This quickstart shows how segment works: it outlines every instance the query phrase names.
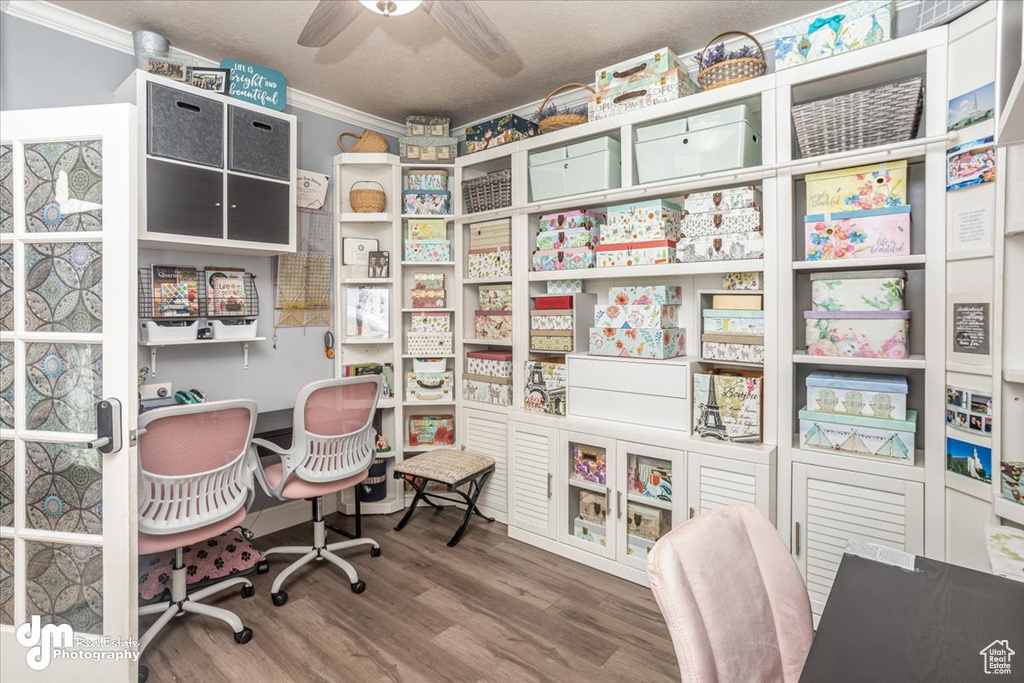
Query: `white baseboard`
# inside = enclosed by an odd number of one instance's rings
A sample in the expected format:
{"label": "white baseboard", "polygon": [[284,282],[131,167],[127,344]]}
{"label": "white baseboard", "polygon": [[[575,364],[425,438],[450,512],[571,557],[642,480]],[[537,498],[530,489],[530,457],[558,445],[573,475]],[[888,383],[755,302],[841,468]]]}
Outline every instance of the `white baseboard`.
{"label": "white baseboard", "polygon": [[[312,517],[311,503],[306,500],[296,500],[260,510],[250,510],[246,516],[243,526],[249,529],[258,537],[311,521]],[[327,515],[338,511],[338,505],[336,496],[324,496],[323,501],[323,515]]]}

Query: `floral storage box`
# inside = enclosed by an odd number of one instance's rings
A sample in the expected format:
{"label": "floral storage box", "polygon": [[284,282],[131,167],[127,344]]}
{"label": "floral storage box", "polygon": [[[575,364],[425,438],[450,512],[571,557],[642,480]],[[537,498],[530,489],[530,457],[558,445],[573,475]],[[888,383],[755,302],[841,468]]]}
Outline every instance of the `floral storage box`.
{"label": "floral storage box", "polygon": [[455,445],[455,418],[451,415],[432,416],[428,415],[411,415],[408,420],[409,438],[409,445],[413,447],[424,445]]}
{"label": "floral storage box", "polygon": [[546,284],[546,294],[566,294],[583,293],[583,281],[580,279],[569,279],[567,280],[549,280]]}
{"label": "floral storage box", "polygon": [[634,305],[647,305],[654,304],[663,306],[678,305],[682,304],[682,288],[678,286],[649,285],[647,286],[631,286],[613,287],[609,289],[608,298],[609,302],[619,306]]}
{"label": "floral storage box", "polygon": [[576,270],[594,267],[595,259],[595,251],[590,248],[571,248],[573,249],[537,251],[532,256],[533,270],[537,272],[565,270]]}
{"label": "floral storage box", "polygon": [[525,391],[524,408],[529,411],[565,416],[567,407],[567,378],[564,358],[551,357],[543,359],[527,361],[525,365]]}
{"label": "floral storage box", "polygon": [[450,317],[450,313],[442,313],[438,314],[413,314],[411,318],[410,331],[415,332],[451,332]]}
{"label": "floral storage box", "polygon": [[917,422],[917,412],[909,409],[905,420],[884,419],[835,413],[822,413],[805,409],[799,410],[800,426],[800,443],[803,448],[856,455],[884,457],[898,464],[913,465]]}
{"label": "floral storage box", "polygon": [[725,273],[722,277],[722,290],[760,290],[762,286],[761,273],[757,272],[736,272],[734,273]]}
{"label": "floral storage box", "polygon": [[694,373],[694,408],[693,417],[695,434],[701,437],[740,443],[760,443],[762,436],[762,400],[763,378],[760,373],[715,371],[710,373]]}
{"label": "floral storage box", "polygon": [[830,16],[812,15],[774,29],[776,71],[887,41],[894,37],[896,12],[894,0],[858,0],[833,7],[829,10]]}
{"label": "floral storage box", "polygon": [[764,352],[763,337],[754,335],[719,333],[704,333],[701,338],[702,343],[701,359],[728,362],[762,364],[764,360]]}
{"label": "floral storage box", "polygon": [[463,396],[464,400],[508,406],[512,404],[512,382],[511,377],[496,377],[466,373],[463,377]]}
{"label": "floral storage box", "polygon": [[568,330],[549,330],[545,331],[531,331],[530,338],[530,351],[547,352],[567,353],[574,351],[574,336],[572,331]]}
{"label": "floral storage box", "polygon": [[860,166],[806,175],[806,213],[811,214],[859,211],[906,205],[907,198],[907,163],[904,159],[881,164]]}
{"label": "floral storage box", "polygon": [[911,206],[899,206],[890,208],[822,214],[814,214],[805,216],[806,250],[805,257],[807,261],[889,257],[910,255],[910,233]]}
{"label": "floral storage box", "polygon": [[889,311],[903,310],[906,272],[901,270],[883,270],[879,271],[850,271],[819,273],[812,273],[810,277],[812,292],[812,309],[816,311],[868,311],[872,310]]}
{"label": "floral storage box", "polygon": [[417,240],[407,239],[405,242],[405,260],[412,262],[430,262],[434,263],[451,261],[450,240]]}
{"label": "floral storage box", "polygon": [[666,47],[634,57],[595,71],[595,90],[602,91],[622,87],[655,74],[660,74],[680,68],[680,62],[675,53]]}
{"label": "floral storage box", "polygon": [[403,181],[403,190],[448,190],[448,182],[449,172],[444,169],[426,169],[422,170],[408,170]]}
{"label": "floral storage box", "polygon": [[539,218],[538,232],[565,230],[580,228],[587,229],[598,229],[606,223],[606,214],[587,210],[575,210],[560,213],[543,215]]}
{"label": "floral storage box", "polygon": [[653,200],[609,207],[607,224],[601,231],[599,244],[621,244],[659,240],[675,241],[679,238],[682,215],[682,210],[679,205],[663,200]]}
{"label": "floral storage box", "polygon": [[537,234],[536,250],[543,251],[577,248],[592,248],[599,242],[600,228],[569,228],[558,230],[543,231]]}
{"label": "floral storage box", "polygon": [[403,192],[403,213],[418,215],[451,215],[451,191],[408,190]]}
{"label": "floral storage box", "polygon": [[806,311],[804,315],[806,324],[806,347],[808,355],[873,358],[906,358],[909,354],[909,311]]}
{"label": "floral storage box", "polygon": [[438,355],[449,355],[453,353],[453,336],[451,332],[416,332],[408,331],[406,335],[406,345],[408,354],[424,357],[434,357]]}
{"label": "floral storage box", "polygon": [[419,218],[407,218],[406,231],[407,238],[412,240],[441,241],[447,239],[447,222],[443,219]]}
{"label": "floral storage box", "polygon": [[479,308],[482,310],[512,310],[512,292],[510,284],[498,284],[494,285],[480,285],[478,288]]}
{"label": "floral storage box", "polygon": [[762,202],[761,190],[753,186],[746,186],[719,190],[693,193],[686,196],[683,203],[683,209],[688,213],[706,213],[726,211],[760,206]]}
{"label": "floral storage box", "polygon": [[686,355],[685,329],[623,329],[594,327],[590,329],[589,355],[641,358],[667,359]]}
{"label": "floral storage box", "polygon": [[446,300],[446,291],[442,289],[437,290],[415,289],[411,292],[412,304],[412,308],[417,309],[423,309],[444,308]]}
{"label": "floral storage box", "polygon": [[454,382],[454,373],[450,371],[435,373],[420,373],[409,370],[406,375],[406,401],[423,401],[432,400],[449,401],[454,400],[453,386]]}
{"label": "floral storage box", "polygon": [[682,218],[681,236],[690,238],[727,235],[725,234],[760,232],[762,227],[762,219],[760,207],[751,207],[708,213],[688,213]]}
{"label": "floral storage box", "polygon": [[628,84],[605,91],[600,91],[588,97],[588,121],[597,121],[671,101],[697,93],[700,89],[681,68],[658,74],[654,74]]}
{"label": "floral storage box", "polygon": [[501,220],[478,223],[469,226],[469,246],[470,250],[493,248],[511,248],[511,223],[509,219],[501,219]]}
{"label": "floral storage box", "polygon": [[475,315],[475,334],[477,339],[490,340],[510,340],[512,333],[512,311],[498,311],[476,310]]}
{"label": "floral storage box", "polygon": [[510,247],[489,247],[491,248],[470,249],[468,254],[467,277],[471,279],[479,278],[483,279],[502,278],[512,278],[512,253]]}
{"label": "floral storage box", "polygon": [[542,331],[561,330],[566,330],[571,331],[573,328],[573,316],[571,312],[567,313],[563,310],[534,310],[530,312],[530,329]]}
{"label": "floral storage box", "polygon": [[669,329],[679,327],[679,306],[673,305],[642,304],[619,306],[620,305],[595,306],[595,327],[628,329],[647,328]]}
{"label": "floral storage box", "polygon": [[705,333],[717,333],[755,335],[764,335],[765,325],[763,310],[703,309],[703,329]]}
{"label": "floral storage box", "polygon": [[599,268],[622,266],[647,265],[670,263],[676,263],[676,243],[668,240],[654,240],[620,244],[601,244],[596,248],[595,259],[595,265]]}
{"label": "floral storage box", "polygon": [[892,375],[823,371],[811,372],[806,379],[807,409],[821,413],[840,413],[887,419],[905,420],[907,415],[908,382],[906,377]]}
{"label": "floral storage box", "polygon": [[739,233],[714,237],[682,238],[677,244],[677,262],[684,263],[735,260],[750,260],[763,258],[764,252],[764,238],[762,232],[751,232],[749,233]]}
{"label": "floral storage box", "polygon": [[573,444],[573,471],[571,476],[575,479],[605,485],[607,476],[607,464],[606,455],[603,451]]}
{"label": "floral storage box", "polygon": [[539,133],[538,124],[516,115],[510,113],[485,122],[465,128],[466,142],[466,153],[470,154],[501,145],[533,137]]}
{"label": "floral storage box", "polygon": [[512,377],[512,353],[501,351],[472,351],[467,353],[466,373],[476,375],[492,377]]}

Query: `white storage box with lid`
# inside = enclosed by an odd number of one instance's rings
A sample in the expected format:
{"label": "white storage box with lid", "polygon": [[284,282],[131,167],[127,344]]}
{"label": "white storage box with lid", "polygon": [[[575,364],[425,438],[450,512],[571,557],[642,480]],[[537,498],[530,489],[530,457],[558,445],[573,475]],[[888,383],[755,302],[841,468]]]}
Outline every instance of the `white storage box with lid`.
{"label": "white storage box with lid", "polygon": [[760,124],[758,116],[744,103],[715,111],[644,127],[637,128],[635,151],[639,183],[645,183],[742,167],[759,166],[762,162]]}
{"label": "white storage box with lid", "polygon": [[821,413],[841,413],[886,419],[907,420],[908,379],[904,376],[867,373],[835,372],[819,370],[809,374],[806,380],[807,409]]}
{"label": "white storage box with lid", "polygon": [[211,320],[210,325],[214,339],[237,339],[242,340],[255,338],[257,334],[258,319],[236,319],[231,321]]}
{"label": "white storage box with lid", "polygon": [[199,320],[142,320],[140,324],[140,335],[142,341],[151,343],[196,340],[198,335]]}
{"label": "white storage box with lid", "polygon": [[621,187],[620,142],[607,136],[545,151],[529,155],[529,169],[531,198],[535,201]]}
{"label": "white storage box with lid", "polygon": [[568,372],[569,415],[686,432],[690,431],[690,410],[688,398],[688,388],[690,384],[690,364],[680,358],[665,360],[614,358],[575,354],[567,356]]}

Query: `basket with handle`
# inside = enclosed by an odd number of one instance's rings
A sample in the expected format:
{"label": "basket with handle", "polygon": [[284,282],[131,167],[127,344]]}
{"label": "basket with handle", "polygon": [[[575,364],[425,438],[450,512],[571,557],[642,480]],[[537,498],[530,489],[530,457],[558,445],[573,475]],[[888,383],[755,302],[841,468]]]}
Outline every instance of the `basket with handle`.
{"label": "basket with handle", "polygon": [[559,111],[557,107],[552,106],[550,114],[546,111],[550,100],[557,94],[567,89],[574,88],[584,88],[593,94],[595,90],[591,86],[581,83],[567,83],[553,90],[544,100],[538,110],[538,125],[541,135],[588,122],[588,115],[585,107],[582,108],[582,113],[569,107]]}
{"label": "basket with handle", "polygon": [[705,68],[701,64],[697,80],[702,90],[709,90],[762,76],[767,72],[767,64],[764,58],[764,49],[761,43],[752,35],[742,31],[735,30],[721,33],[710,40],[701,54],[706,54],[709,48],[718,41],[730,35],[736,35],[745,36],[757,46],[759,55],[722,60]]}
{"label": "basket with handle", "polygon": [[[386,153],[388,150],[388,143],[385,137],[378,132],[364,129],[361,134],[357,134],[350,132],[345,132],[340,135],[338,139],[338,145],[342,152],[349,153]],[[347,149],[343,141],[345,137],[357,138],[351,149]]]}
{"label": "basket with handle", "polygon": [[[349,192],[349,202],[354,212],[359,213],[383,213],[386,205],[386,195],[381,184],[375,181],[368,181],[364,180],[355,182]],[[355,188],[362,183],[375,185],[380,189]]]}

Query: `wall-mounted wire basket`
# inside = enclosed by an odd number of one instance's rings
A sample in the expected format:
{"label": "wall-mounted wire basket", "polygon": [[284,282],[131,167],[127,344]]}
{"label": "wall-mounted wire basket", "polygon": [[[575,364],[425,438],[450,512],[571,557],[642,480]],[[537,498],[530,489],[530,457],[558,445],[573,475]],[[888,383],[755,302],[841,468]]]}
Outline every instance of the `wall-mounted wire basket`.
{"label": "wall-mounted wire basket", "polygon": [[[260,304],[254,274],[236,269],[202,269],[185,266],[161,266],[163,277],[156,277],[158,287],[154,290],[154,273],[152,267],[138,268],[138,295],[139,319],[180,320],[203,318],[227,319],[234,318],[253,318],[259,315]],[[176,280],[169,276],[176,268],[180,276]]]}

